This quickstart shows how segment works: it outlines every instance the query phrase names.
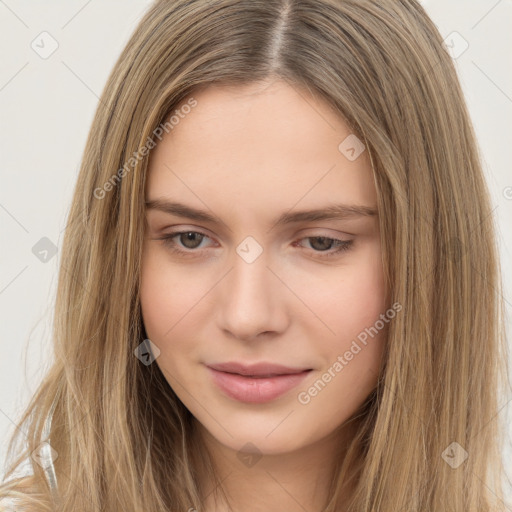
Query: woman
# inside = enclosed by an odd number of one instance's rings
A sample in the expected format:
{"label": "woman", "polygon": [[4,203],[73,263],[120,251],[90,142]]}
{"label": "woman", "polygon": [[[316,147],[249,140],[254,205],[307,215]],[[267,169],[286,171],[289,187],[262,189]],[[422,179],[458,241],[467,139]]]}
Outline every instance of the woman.
{"label": "woman", "polygon": [[498,267],[490,205],[471,123],[451,59],[435,26],[416,1],[182,1],[155,1],[140,23],[115,66],[104,91],[88,139],[64,241],[55,316],[55,362],[21,421],[28,430],[28,444],[13,466],[30,456],[34,476],[6,482],[0,495],[12,496],[24,510],[191,510],[453,511],[504,510],[499,483],[498,393],[505,368]]}

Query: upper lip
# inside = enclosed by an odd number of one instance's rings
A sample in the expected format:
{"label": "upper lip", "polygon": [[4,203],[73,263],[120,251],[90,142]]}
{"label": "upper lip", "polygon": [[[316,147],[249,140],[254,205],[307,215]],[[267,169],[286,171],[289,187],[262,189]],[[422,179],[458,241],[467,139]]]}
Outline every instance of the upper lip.
{"label": "upper lip", "polygon": [[228,362],[224,363],[207,365],[214,370],[242,375],[253,376],[261,376],[284,375],[301,373],[311,369],[309,368],[293,368],[267,362],[263,362],[252,364],[244,364],[236,362]]}

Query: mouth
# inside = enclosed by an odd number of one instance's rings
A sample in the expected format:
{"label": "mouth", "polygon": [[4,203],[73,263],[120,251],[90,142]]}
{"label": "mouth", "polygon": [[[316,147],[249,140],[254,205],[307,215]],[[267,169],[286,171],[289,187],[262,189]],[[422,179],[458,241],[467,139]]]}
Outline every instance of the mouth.
{"label": "mouth", "polygon": [[313,369],[309,368],[293,368],[267,363],[259,363],[255,365],[242,365],[238,363],[224,363],[207,366],[213,382],[223,394],[234,400],[249,403],[263,403],[275,400],[300,384],[303,380]]}
{"label": "mouth", "polygon": [[273,377],[284,375],[298,374],[312,369],[307,367],[288,367],[283,365],[267,362],[262,362],[250,364],[246,364],[235,362],[227,362],[225,363],[221,363],[208,365],[208,367],[218,371],[250,377],[258,378]]}

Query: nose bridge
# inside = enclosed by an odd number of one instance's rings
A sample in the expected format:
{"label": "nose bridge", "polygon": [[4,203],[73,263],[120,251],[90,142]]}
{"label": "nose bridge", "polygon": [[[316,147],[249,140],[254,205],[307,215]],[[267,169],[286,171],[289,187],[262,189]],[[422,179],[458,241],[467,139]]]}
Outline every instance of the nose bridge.
{"label": "nose bridge", "polygon": [[267,267],[268,263],[266,254],[261,254],[255,261],[249,262],[237,255],[233,262],[234,266],[231,278],[233,288],[236,294],[240,294],[240,298],[247,300],[266,298],[271,295],[271,291],[268,278],[270,273]]}
{"label": "nose bridge", "polygon": [[250,240],[246,243],[241,243],[237,248],[232,261],[233,268],[224,281],[222,298],[220,303],[222,328],[229,331],[235,336],[241,338],[251,338],[263,332],[276,330],[280,327],[277,320],[278,316],[282,319],[282,302],[279,298],[280,291],[278,281],[267,267],[269,261],[267,253],[261,250],[259,254],[255,253],[256,248]]}

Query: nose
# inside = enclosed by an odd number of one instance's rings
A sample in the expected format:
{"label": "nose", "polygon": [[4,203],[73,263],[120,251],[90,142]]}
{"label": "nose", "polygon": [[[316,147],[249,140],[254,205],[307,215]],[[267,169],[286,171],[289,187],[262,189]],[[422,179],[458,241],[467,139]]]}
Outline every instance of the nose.
{"label": "nose", "polygon": [[289,320],[286,301],[286,290],[282,283],[268,267],[268,262],[265,251],[254,261],[249,263],[236,253],[232,261],[233,267],[226,277],[222,282],[222,286],[219,290],[218,302],[219,316],[219,327],[231,336],[244,341],[252,341],[264,335],[268,336],[277,334],[286,330]]}

